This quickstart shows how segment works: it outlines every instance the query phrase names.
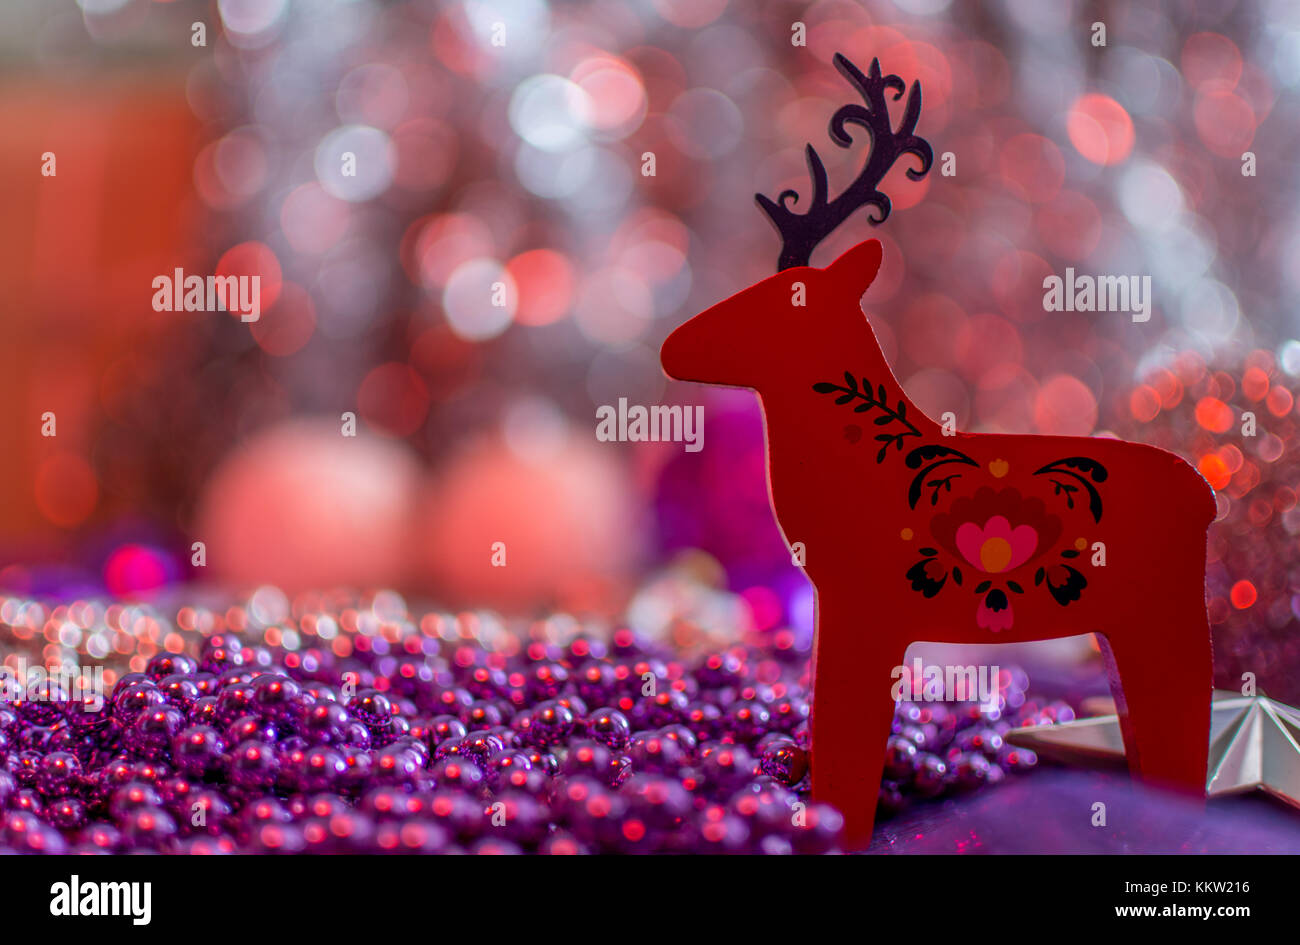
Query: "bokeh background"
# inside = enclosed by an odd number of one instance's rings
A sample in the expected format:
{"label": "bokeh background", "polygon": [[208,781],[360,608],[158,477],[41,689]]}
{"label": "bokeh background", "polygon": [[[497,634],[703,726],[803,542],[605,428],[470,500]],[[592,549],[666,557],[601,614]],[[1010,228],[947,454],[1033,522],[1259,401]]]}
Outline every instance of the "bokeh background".
{"label": "bokeh background", "polygon": [[[885,268],[864,302],[902,383],[919,405],[975,431],[1120,435],[1173,449],[1197,464],[1219,493],[1220,517],[1211,534],[1209,599],[1221,686],[1253,671],[1275,696],[1300,698],[1297,419],[1299,243],[1296,92],[1300,82],[1300,6],[1285,0],[1075,3],[884,0],[845,2],[446,0],[6,0],[0,13],[0,585],[17,599],[152,598],[207,589],[387,587],[447,606],[528,615],[557,609],[660,626],[685,608],[705,630],[811,628],[811,591],[791,562],[766,506],[760,418],[753,395],[668,383],[657,365],[657,345],[681,320],[773,271],[778,245],[752,195],[807,188],[803,144],[817,145],[837,191],[853,178],[864,154],[830,146],[825,124],[853,92],[829,64],[836,51],[923,84],[922,133],[956,170],[908,183],[898,167],[886,181],[895,213],[875,231],[862,213],[818,251],[817,264],[870,233],[886,244]],[[1042,279],[1070,265],[1082,273],[1151,275],[1155,305],[1146,325],[1119,314],[1044,313]],[[188,274],[259,274],[264,315],[250,326],[227,314],[153,312],[151,280],[180,266]],[[705,448],[596,442],[595,408],[618,402],[705,404]],[[506,542],[508,567],[489,566],[494,541]],[[358,437],[340,436],[343,413],[356,413]],[[506,283],[507,305],[489,304],[492,283]],[[57,437],[40,435],[44,412],[56,413]],[[43,153],[56,154],[57,176],[40,175]],[[1257,436],[1240,434],[1245,411],[1257,416]],[[357,155],[356,176],[342,175],[343,153]],[[806,24],[807,46],[792,45],[794,23]],[[205,567],[193,567],[194,541],[205,543]]]}

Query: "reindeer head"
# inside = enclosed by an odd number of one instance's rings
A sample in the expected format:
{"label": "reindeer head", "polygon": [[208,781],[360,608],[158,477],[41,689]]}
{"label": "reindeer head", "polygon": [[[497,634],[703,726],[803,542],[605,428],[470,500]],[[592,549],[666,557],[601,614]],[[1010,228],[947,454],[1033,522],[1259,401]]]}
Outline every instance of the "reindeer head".
{"label": "reindeer head", "polygon": [[[828,134],[837,145],[848,148],[853,140],[846,127],[854,123],[868,130],[871,146],[868,159],[856,181],[833,200],[828,199],[826,169],[811,143],[805,151],[814,189],[806,212],[797,214],[790,208],[800,199],[794,190],[786,190],[774,201],[761,194],[755,198],[783,239],[777,274],[694,317],[671,334],[662,347],[661,358],[666,373],[678,379],[756,388],[769,367],[789,358],[792,348],[811,335],[832,330],[830,319],[862,315],[856,303],[873,279],[881,263],[881,244],[873,239],[856,245],[824,270],[809,265],[813,249],[860,206],[875,207],[877,215],[868,217],[874,226],[886,220],[891,210],[891,200],[877,188],[886,173],[901,156],[911,153],[920,160],[920,168],[907,170],[908,177],[918,181],[929,171],[934,157],[929,143],[914,134],[921,107],[920,83],[912,84],[898,131],[893,130],[884,91],[893,89],[895,101],[902,97],[906,84],[896,75],[883,76],[878,60],[873,60],[866,76],[841,54],[834,55],[835,66],[861,94],[866,105],[846,104],[831,117]],[[798,304],[799,285],[803,287],[803,305]],[[810,331],[808,319],[818,319],[816,328]]]}
{"label": "reindeer head", "polygon": [[[667,338],[660,353],[664,370],[674,378],[715,384],[760,388],[762,379],[791,359],[793,353],[812,336],[836,336],[839,330],[863,319],[858,301],[874,279],[883,259],[880,241],[872,239],[852,247],[825,269],[805,266],[786,269],[713,306],[684,323]],[[817,319],[816,331],[810,331],[809,319]]]}

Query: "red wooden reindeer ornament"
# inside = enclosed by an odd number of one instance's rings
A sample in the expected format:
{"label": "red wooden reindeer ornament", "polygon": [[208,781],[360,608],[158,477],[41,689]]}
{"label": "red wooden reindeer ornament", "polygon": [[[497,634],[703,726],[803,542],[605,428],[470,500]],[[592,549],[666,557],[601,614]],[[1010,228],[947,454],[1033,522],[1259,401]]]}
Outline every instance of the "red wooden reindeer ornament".
{"label": "red wooden reindeer ornament", "polygon": [[857,182],[828,202],[826,171],[811,144],[806,151],[814,188],[808,212],[798,215],[786,206],[794,191],[758,200],[783,237],[779,272],[692,318],[671,334],[660,352],[665,371],[674,378],[755,389],[765,414],[770,499],[787,544],[802,543],[818,598],[813,660],[812,785],[814,797],[842,810],[851,848],[869,843],[895,703],[890,691],[908,645],[915,641],[978,643],[1042,640],[1093,632],[1101,634],[1131,770],[1142,778],[1204,796],[1211,697],[1211,646],[1204,592],[1206,529],[1216,513],[1213,492],[1197,472],[1171,452],[1114,439],[1017,435],[948,434],[908,400],[893,374],[859,303],[882,263],[881,243],[868,239],[823,268],[808,265],[815,244],[860,206],[874,206],[882,223],[891,205],[877,185],[897,157],[912,153],[921,165],[908,176],[920,179],[933,163],[930,145],[913,134],[922,104],[919,84],[912,84],[899,130],[893,131],[884,91],[901,99],[905,83],[873,62],[866,76],[839,54],[834,63],[866,101],[837,110],[829,125],[833,141],[848,147],[847,124],[861,125],[871,134],[870,158]]}

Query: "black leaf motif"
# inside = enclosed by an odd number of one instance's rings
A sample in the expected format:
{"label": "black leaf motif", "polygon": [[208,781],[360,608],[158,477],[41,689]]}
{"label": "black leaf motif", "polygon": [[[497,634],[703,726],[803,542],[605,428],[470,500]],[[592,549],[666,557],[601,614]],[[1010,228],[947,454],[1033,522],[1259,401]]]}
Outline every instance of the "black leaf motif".
{"label": "black leaf motif", "polygon": [[1053,579],[1052,573],[1048,574],[1047,580],[1049,591],[1059,604],[1064,606],[1079,599],[1082,591],[1087,585],[1086,578],[1078,571],[1067,565],[1059,565],[1058,567],[1066,573],[1065,580],[1058,582]]}
{"label": "black leaf motif", "polygon": [[812,385],[814,392],[821,394],[837,394],[835,405],[846,405],[856,399],[863,401],[854,407],[854,413],[863,413],[874,408],[880,410],[881,414],[873,420],[876,426],[887,426],[892,423],[899,423],[904,428],[895,433],[877,436],[876,440],[883,444],[876,458],[877,463],[884,462],[890,442],[895,442],[897,451],[902,452],[905,438],[922,436],[920,430],[906,418],[906,404],[900,399],[897,409],[890,409],[887,400],[888,392],[885,384],[880,384],[874,393],[866,376],[862,378],[862,390],[858,389],[858,383],[850,371],[844,371],[845,387],[829,382],[817,382]]}
{"label": "black leaf motif", "polygon": [[906,577],[910,580],[912,589],[921,592],[927,598],[931,598],[938,594],[946,582],[948,576],[947,572],[943,572],[942,576],[936,578],[929,573],[928,566],[935,560],[931,558],[925,558],[912,566],[906,573]]}
{"label": "black leaf motif", "polygon": [[[1101,495],[1092,483],[1104,483],[1110,475],[1102,464],[1088,457],[1074,456],[1057,460],[1037,470],[1034,475],[1051,474],[1067,476],[1075,480],[1085,488],[1089,496],[1088,508],[1095,522],[1100,522],[1103,509]],[[1078,489],[1056,479],[1052,479],[1057,495],[1065,494],[1067,498],[1067,508],[1074,509],[1073,492]]]}

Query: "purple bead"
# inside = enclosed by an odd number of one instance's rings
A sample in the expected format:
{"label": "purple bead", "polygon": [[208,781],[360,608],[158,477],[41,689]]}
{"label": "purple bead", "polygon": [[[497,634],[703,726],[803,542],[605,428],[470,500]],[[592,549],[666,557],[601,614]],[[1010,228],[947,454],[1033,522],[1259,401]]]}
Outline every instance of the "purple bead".
{"label": "purple bead", "polygon": [[172,743],[172,757],[178,769],[188,775],[201,778],[220,769],[227,743],[216,730],[207,725],[194,725],[183,730],[176,735]]}
{"label": "purple bead", "polygon": [[584,725],[588,736],[615,751],[622,751],[631,743],[631,726],[626,716],[617,709],[610,707],[601,707],[592,712],[586,719]]}
{"label": "purple bead", "polygon": [[346,708],[336,702],[328,701],[319,701],[301,710],[299,732],[313,744],[332,744],[337,745],[345,743],[347,726],[352,720]]}
{"label": "purple bead", "polygon": [[146,667],[145,675],[156,681],[172,675],[187,676],[193,676],[198,670],[198,662],[187,655],[163,651],[156,654],[150,659]]}
{"label": "purple bead", "polygon": [[166,810],[156,806],[142,806],[129,812],[121,820],[123,835],[127,842],[143,847],[156,849],[177,835],[178,831],[176,821]]}
{"label": "purple bead", "polygon": [[753,775],[756,767],[754,759],[743,746],[723,743],[708,743],[700,749],[701,770],[708,784],[723,792],[728,792]]}
{"label": "purple bead", "polygon": [[343,754],[334,748],[323,746],[318,746],[307,750],[303,755],[297,771],[297,786],[299,790],[309,793],[329,790],[348,773],[348,764]]}
{"label": "purple bead", "polygon": [[37,780],[37,787],[41,794],[48,798],[62,797],[74,792],[80,785],[82,767],[76,756],[66,752],[54,752],[42,758],[40,770]]}
{"label": "purple bead", "polygon": [[512,790],[506,790],[496,795],[489,801],[485,815],[490,826],[482,832],[487,837],[496,836],[499,830],[501,838],[526,847],[533,847],[544,839],[548,831],[549,813],[546,807],[529,794]]}
{"label": "purple bead", "polygon": [[285,676],[269,673],[257,677],[253,680],[254,700],[264,717],[286,722],[295,714],[302,691],[298,683]]}
{"label": "purple bead", "polygon": [[260,716],[260,709],[255,700],[255,688],[249,683],[237,683],[224,687],[217,696],[216,719],[221,726],[226,727],[242,717],[250,715]]}
{"label": "purple bead", "polygon": [[125,686],[120,681],[115,689],[112,699],[112,713],[115,720],[124,727],[130,727],[143,712],[163,707],[167,702],[166,696],[153,682],[141,679]]}
{"label": "purple bead", "polygon": [[163,677],[157,681],[157,686],[163,693],[168,702],[187,712],[200,697],[200,690],[194,680],[188,676],[177,674],[171,674]]}
{"label": "purple bead", "polygon": [[389,821],[380,824],[375,833],[374,844],[378,852],[400,854],[420,854],[424,855],[444,853],[447,843],[447,832],[437,824],[416,818],[410,818],[400,821]]}
{"label": "purple bead", "polygon": [[532,724],[529,731],[530,743],[539,746],[557,745],[563,742],[574,730],[576,723],[575,715],[569,707],[556,700],[551,700],[535,705],[532,715]]}
{"label": "purple bead", "polygon": [[141,713],[136,719],[128,735],[128,744],[138,755],[151,760],[163,760],[169,757],[173,739],[185,727],[186,719],[184,714],[174,706],[164,705]]}
{"label": "purple bead", "polygon": [[35,815],[25,811],[15,810],[7,813],[4,818],[3,839],[16,851],[21,853],[61,855],[66,851],[66,844],[57,830],[45,824]]}
{"label": "purple bead", "polygon": [[280,738],[281,728],[272,720],[259,715],[244,715],[231,723],[224,729],[224,739],[229,744],[236,744],[248,740],[259,740],[271,743],[277,742]]}
{"label": "purple bead", "polygon": [[987,758],[982,753],[974,752],[966,752],[958,755],[952,762],[953,775],[958,786],[968,790],[978,788],[987,782],[991,764]]}
{"label": "purple bead", "polygon": [[796,853],[807,855],[825,854],[835,851],[838,847],[843,828],[843,816],[828,804],[810,804],[796,816],[795,828],[791,835]]}
{"label": "purple bead", "polygon": [[249,740],[239,744],[231,754],[229,771],[231,783],[238,787],[251,790],[268,789],[275,784],[279,770],[280,757],[271,744],[261,741]]}
{"label": "purple bead", "polygon": [[114,790],[108,809],[119,822],[136,809],[159,807],[164,803],[158,791],[150,784],[142,781],[132,781]]}
{"label": "purple bead", "polygon": [[462,710],[460,718],[468,730],[485,730],[494,728],[501,725],[503,721],[503,715],[499,707],[491,701],[478,700]]}
{"label": "purple bead", "polygon": [[769,743],[763,748],[759,762],[761,771],[783,785],[792,787],[803,780],[808,770],[808,762],[807,753],[790,739],[781,739]]}
{"label": "purple bead", "polygon": [[358,691],[347,704],[348,711],[364,724],[373,729],[386,727],[392,719],[392,703],[386,695],[373,689]]}
{"label": "purple bead", "polygon": [[917,762],[912,784],[913,789],[919,794],[925,797],[935,796],[942,792],[946,787],[948,775],[948,767],[944,760],[935,755],[923,751],[917,757]]}
{"label": "purple bead", "polygon": [[577,740],[570,743],[568,753],[559,771],[566,776],[580,775],[597,778],[603,778],[608,770],[612,759],[611,751],[604,745],[594,740]]}
{"label": "purple bead", "polygon": [[473,760],[482,767],[495,754],[504,750],[504,744],[501,738],[497,735],[485,732],[470,732],[457,746],[457,753]]}
{"label": "purple bead", "polygon": [[386,785],[404,786],[413,784],[423,769],[423,761],[417,753],[409,748],[395,745],[391,745],[376,752],[373,758],[373,772],[372,777],[375,783]]}
{"label": "purple bead", "polygon": [[690,761],[689,756],[677,740],[661,734],[656,731],[637,733],[627,752],[636,771],[671,774]]}
{"label": "purple bead", "polygon": [[201,724],[215,726],[221,724],[218,717],[217,704],[217,698],[212,695],[203,695],[196,699],[187,709],[187,721],[191,724]]}
{"label": "purple bead", "polygon": [[111,824],[96,822],[88,825],[81,830],[78,839],[79,846],[104,853],[112,853],[117,852],[121,849],[123,841],[119,830]]}
{"label": "purple bead", "polygon": [[918,760],[919,750],[914,742],[900,735],[891,735],[887,743],[884,771],[885,777],[898,781],[910,781]]}

